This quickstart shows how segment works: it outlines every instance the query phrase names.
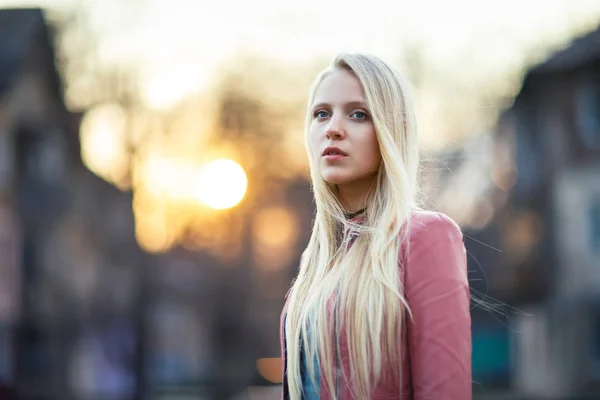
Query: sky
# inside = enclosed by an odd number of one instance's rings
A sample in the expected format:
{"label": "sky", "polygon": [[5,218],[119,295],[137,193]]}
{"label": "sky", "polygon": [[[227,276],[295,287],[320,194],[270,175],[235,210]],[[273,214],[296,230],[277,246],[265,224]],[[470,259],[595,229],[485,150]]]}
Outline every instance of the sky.
{"label": "sky", "polygon": [[[389,58],[396,57],[404,42],[417,42],[426,51],[429,60],[441,68],[452,68],[458,74],[484,73],[504,68],[512,68],[522,61],[523,53],[538,43],[562,43],[577,26],[590,25],[600,19],[600,0],[505,0],[501,2],[474,0],[422,0],[404,1],[372,0],[368,2],[347,0],[307,0],[301,1],[257,0],[250,2],[235,0],[206,1],[182,0],[0,0],[0,7],[19,6],[39,6],[60,10],[78,2],[92,8],[94,29],[99,33],[101,57],[108,63],[136,60],[140,64],[145,98],[152,107],[167,107],[188,94],[206,87],[224,59],[242,49],[289,61],[302,61],[321,55],[331,55],[339,51],[367,51]],[[469,62],[465,63],[465,55],[469,56]]]}

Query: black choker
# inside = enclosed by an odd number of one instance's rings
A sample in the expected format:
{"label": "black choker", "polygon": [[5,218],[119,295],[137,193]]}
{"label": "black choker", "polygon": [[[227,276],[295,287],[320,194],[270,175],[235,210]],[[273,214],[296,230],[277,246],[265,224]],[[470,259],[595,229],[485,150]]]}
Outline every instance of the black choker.
{"label": "black choker", "polygon": [[344,214],[347,219],[351,219],[362,214],[366,211],[366,207],[355,212],[350,213],[346,213]]}

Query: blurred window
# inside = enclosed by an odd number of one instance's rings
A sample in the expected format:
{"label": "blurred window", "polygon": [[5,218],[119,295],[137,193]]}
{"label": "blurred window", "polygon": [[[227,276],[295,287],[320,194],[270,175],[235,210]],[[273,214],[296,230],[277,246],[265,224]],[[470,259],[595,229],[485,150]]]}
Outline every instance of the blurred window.
{"label": "blurred window", "polygon": [[592,315],[591,321],[592,349],[592,355],[591,353],[592,361],[592,365],[593,373],[596,377],[600,377],[600,309],[596,308],[594,315]]}
{"label": "blurred window", "polygon": [[589,212],[590,234],[590,243],[591,251],[593,255],[600,255],[600,197],[596,197],[592,202],[590,206]]}
{"label": "blurred window", "polygon": [[500,384],[503,382],[508,382],[510,378],[510,348],[509,333],[507,327],[501,324],[480,324],[474,323],[472,335],[472,339],[473,343],[472,360],[473,380],[485,384]]}
{"label": "blurred window", "polygon": [[600,149],[600,80],[597,75],[585,74],[578,83],[576,90],[575,108],[576,120],[581,141],[585,149]]}
{"label": "blurred window", "polygon": [[11,136],[8,132],[0,131],[0,191],[8,190],[12,182],[14,171],[14,150]]}
{"label": "blurred window", "polygon": [[12,363],[13,351],[12,347],[13,339],[10,330],[9,326],[0,323],[0,382],[10,382],[13,377]]}
{"label": "blurred window", "polygon": [[536,132],[531,128],[534,124],[531,116],[524,112],[521,116],[516,128],[516,140],[517,149],[516,158],[518,174],[518,179],[515,186],[516,195],[520,197],[522,196],[527,197],[534,193],[541,180],[541,160],[540,147],[537,139]]}

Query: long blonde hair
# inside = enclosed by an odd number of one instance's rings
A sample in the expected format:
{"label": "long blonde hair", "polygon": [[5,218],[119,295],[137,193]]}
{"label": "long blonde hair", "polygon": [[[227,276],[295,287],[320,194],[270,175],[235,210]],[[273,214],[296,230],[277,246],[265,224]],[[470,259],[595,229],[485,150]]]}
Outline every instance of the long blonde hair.
{"label": "long blonde hair", "polygon": [[[352,384],[353,396],[362,399],[369,398],[381,378],[384,366],[389,366],[401,378],[401,347],[399,343],[402,333],[405,314],[410,312],[403,295],[399,267],[399,256],[402,246],[406,241],[411,212],[415,209],[418,190],[419,151],[415,115],[408,85],[396,70],[377,57],[361,54],[340,54],[316,79],[310,93],[306,118],[305,145],[309,155],[311,177],[316,203],[316,215],[310,240],[302,258],[299,273],[291,288],[286,323],[287,363],[287,379],[291,400],[300,400],[302,393],[300,349],[304,347],[308,360],[319,359],[322,370],[321,382],[337,400],[335,384],[340,364],[338,358],[340,328],[343,324],[347,336],[351,375],[344,378]],[[316,90],[324,78],[334,71],[342,69],[352,72],[361,83],[380,147],[382,162],[377,174],[376,187],[369,194],[363,219],[359,225],[347,219],[336,195],[336,188],[322,178],[308,138],[308,132],[313,118],[311,108]],[[313,362],[309,362],[309,377],[315,382],[316,373]],[[360,230],[352,245],[348,245],[349,239]]]}

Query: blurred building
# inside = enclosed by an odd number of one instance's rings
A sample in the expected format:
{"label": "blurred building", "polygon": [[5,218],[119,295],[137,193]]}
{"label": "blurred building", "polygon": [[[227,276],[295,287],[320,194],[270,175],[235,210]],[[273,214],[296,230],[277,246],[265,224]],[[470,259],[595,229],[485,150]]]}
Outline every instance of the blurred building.
{"label": "blurred building", "polygon": [[[526,398],[576,398],[580,396],[600,396],[600,29],[577,40],[528,72],[512,107],[503,113],[492,137],[491,162],[486,170],[493,185],[486,185],[485,206],[491,205],[492,215],[480,229],[466,229],[470,273],[481,278],[471,283],[474,288],[518,308],[521,312],[508,311],[508,318],[476,307],[473,311],[474,375],[478,373],[484,388],[495,381]],[[483,244],[488,244],[502,251],[492,250]]]}
{"label": "blurred building", "polygon": [[138,360],[134,339],[139,328],[135,315],[139,289],[137,275],[143,256],[135,242],[130,195],[119,191],[89,172],[81,162],[78,136],[79,116],[68,112],[65,107],[60,79],[56,69],[52,35],[40,10],[34,9],[0,10],[0,382],[17,390],[22,397],[56,399],[85,398],[95,394],[109,395],[116,399],[133,392],[136,379],[133,367]]}
{"label": "blurred building", "polygon": [[435,160],[425,163],[424,185],[431,191],[426,195],[437,202],[430,207],[442,209],[460,224],[465,235],[470,284],[473,291],[472,314],[474,392],[482,399],[497,392],[510,393],[507,398],[600,398],[600,29],[576,40],[527,73],[521,89],[510,108],[504,111],[493,131],[474,136],[457,147],[436,155]]}
{"label": "blurred building", "polygon": [[[529,72],[512,108],[504,116],[499,137],[514,148],[517,178],[513,187],[510,204],[512,213],[521,216],[512,226],[513,232],[524,239],[513,253],[522,253],[519,268],[526,271],[526,285],[520,290],[528,295],[531,317],[521,317],[520,333],[514,336],[518,340],[516,365],[518,369],[515,383],[520,390],[529,393],[567,395],[600,393],[600,242],[600,29],[575,41],[569,46]],[[542,291],[538,282],[544,283]]]}

